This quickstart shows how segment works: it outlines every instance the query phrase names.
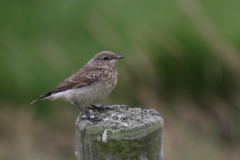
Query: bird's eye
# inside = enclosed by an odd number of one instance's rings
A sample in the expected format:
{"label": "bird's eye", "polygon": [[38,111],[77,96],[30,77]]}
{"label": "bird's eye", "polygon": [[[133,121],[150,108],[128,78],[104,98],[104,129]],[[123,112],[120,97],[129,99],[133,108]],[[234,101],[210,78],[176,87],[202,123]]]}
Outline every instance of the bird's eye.
{"label": "bird's eye", "polygon": [[103,60],[108,60],[109,58],[108,57],[104,57]]}

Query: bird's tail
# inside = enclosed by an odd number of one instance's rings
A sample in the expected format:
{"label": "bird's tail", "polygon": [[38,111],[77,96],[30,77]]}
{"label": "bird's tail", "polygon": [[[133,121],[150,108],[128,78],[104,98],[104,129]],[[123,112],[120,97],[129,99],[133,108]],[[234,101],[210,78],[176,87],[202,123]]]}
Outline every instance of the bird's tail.
{"label": "bird's tail", "polygon": [[42,95],[41,96],[39,99],[34,100],[31,104],[33,104],[40,101],[50,98],[51,95],[53,90],[51,91],[50,91]]}

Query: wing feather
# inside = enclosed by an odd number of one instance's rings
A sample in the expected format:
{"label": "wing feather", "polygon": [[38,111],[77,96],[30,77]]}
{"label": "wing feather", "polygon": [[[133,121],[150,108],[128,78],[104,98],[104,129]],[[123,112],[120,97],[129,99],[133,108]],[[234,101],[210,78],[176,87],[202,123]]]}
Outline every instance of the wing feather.
{"label": "wing feather", "polygon": [[98,81],[101,76],[102,76],[103,72],[102,70],[91,70],[86,72],[85,70],[83,71],[80,70],[80,71],[68,78],[61,83],[60,83],[56,89],[54,89],[52,93],[55,93],[63,91],[70,89],[77,88],[84,86],[86,86],[92,84],[94,82]]}
{"label": "wing feather", "polygon": [[90,85],[95,82],[97,82],[102,75],[103,75],[104,71],[103,69],[87,70],[85,68],[81,68],[77,73],[66,79],[61,83],[54,89],[44,94],[38,99],[32,102],[32,104],[48,98],[54,93],[56,93],[64,91],[71,89],[77,88],[85,86]]}

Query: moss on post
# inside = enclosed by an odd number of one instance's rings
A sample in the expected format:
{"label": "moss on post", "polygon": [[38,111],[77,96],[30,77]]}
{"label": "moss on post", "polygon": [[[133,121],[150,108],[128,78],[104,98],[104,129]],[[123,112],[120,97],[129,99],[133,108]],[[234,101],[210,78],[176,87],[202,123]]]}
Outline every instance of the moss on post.
{"label": "moss on post", "polygon": [[[143,110],[139,108],[129,108],[125,105],[115,105],[109,106],[113,110],[95,111],[93,115],[100,118],[104,120],[102,121],[93,123],[86,120],[77,119],[76,126],[77,142],[78,148],[77,152],[78,160],[163,160],[163,120],[155,110]],[[91,115],[91,109],[90,112]]]}

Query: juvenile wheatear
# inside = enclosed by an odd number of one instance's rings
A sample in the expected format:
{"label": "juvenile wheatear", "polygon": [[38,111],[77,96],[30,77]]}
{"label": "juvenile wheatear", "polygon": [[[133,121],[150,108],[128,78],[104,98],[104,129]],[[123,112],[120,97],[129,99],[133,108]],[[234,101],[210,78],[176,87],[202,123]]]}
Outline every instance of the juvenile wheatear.
{"label": "juvenile wheatear", "polygon": [[54,89],[44,94],[38,99],[33,101],[31,104],[38,102],[45,99],[52,100],[61,99],[66,101],[70,101],[70,103],[75,104],[86,116],[88,120],[93,121],[98,119],[92,118],[87,114],[84,111],[81,107],[91,106],[95,108],[101,108],[93,105],[105,99],[112,91],[115,87],[117,83],[117,78],[118,74],[115,67],[118,60],[124,58],[124,56],[118,56],[112,52],[104,51],[97,54],[85,65],[75,74],[70,77],[66,79],[61,83]]}

